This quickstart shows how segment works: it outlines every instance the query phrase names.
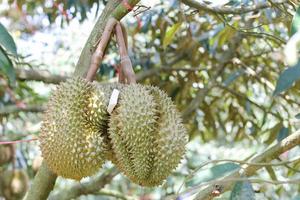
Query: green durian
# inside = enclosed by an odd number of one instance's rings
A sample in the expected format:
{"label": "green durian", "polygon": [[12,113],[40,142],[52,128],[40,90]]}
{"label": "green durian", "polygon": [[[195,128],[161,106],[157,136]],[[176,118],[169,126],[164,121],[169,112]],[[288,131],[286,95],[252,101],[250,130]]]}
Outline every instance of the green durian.
{"label": "green durian", "polygon": [[170,98],[163,92],[157,88],[153,87],[147,87],[137,84],[133,84],[124,87],[119,97],[118,105],[112,113],[110,117],[109,126],[109,136],[111,140],[113,153],[115,158],[114,162],[120,170],[134,182],[143,186],[157,186],[174,170],[179,163],[185,151],[185,145],[187,141],[186,131],[181,121],[178,113]]}
{"label": "green durian", "polygon": [[95,85],[81,78],[77,77],[68,80],[60,85],[50,98],[48,108],[45,114],[41,129],[41,133],[39,137],[40,145],[43,157],[50,169],[58,175],[68,178],[79,180],[84,177],[89,176],[97,172],[105,160],[105,156],[103,152],[107,150],[103,140],[103,131],[106,127],[107,115],[104,102],[106,103],[109,97],[99,94],[101,90],[97,90]]}

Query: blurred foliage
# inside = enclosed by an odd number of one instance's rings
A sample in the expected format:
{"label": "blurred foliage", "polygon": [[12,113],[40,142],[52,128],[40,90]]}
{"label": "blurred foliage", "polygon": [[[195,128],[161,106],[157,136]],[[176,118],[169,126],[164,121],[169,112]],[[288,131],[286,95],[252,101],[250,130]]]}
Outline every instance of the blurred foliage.
{"label": "blurred foliage", "polygon": [[[257,11],[238,14],[222,14],[200,10],[185,5],[174,0],[158,1],[152,5],[151,9],[140,14],[141,27],[138,26],[135,18],[131,16],[125,23],[129,38],[129,53],[141,83],[156,85],[168,93],[182,112],[184,120],[189,131],[190,141],[187,156],[182,165],[166,183],[162,188],[150,189],[141,189],[123,177],[119,177],[109,186],[125,194],[133,194],[151,199],[158,199],[177,192],[179,186],[184,182],[184,189],[193,187],[202,182],[216,179],[235,169],[239,168],[241,164],[225,163],[212,165],[208,168],[197,171],[191,179],[187,180],[187,175],[192,173],[203,162],[208,160],[226,158],[245,159],[270,144],[280,141],[299,128],[300,66],[299,62],[293,66],[286,64],[284,48],[290,37],[297,34],[300,26],[299,13],[295,3],[274,4],[270,7]],[[29,38],[37,32],[52,28],[56,24],[67,26],[73,20],[83,21],[92,19],[88,17],[89,12],[98,15],[106,1],[75,0],[61,1],[17,1],[8,2],[1,15],[10,20],[11,27],[18,27],[18,31]],[[17,52],[15,44],[4,26],[0,23],[0,110],[5,110],[7,106],[15,106],[20,109],[29,105],[39,105],[46,102],[47,98],[34,90],[32,81],[15,80],[15,70],[20,68],[40,70],[35,66],[21,64],[27,61],[21,52]],[[4,114],[0,114],[0,139],[11,139],[30,138],[37,134],[41,118],[40,114],[23,112]],[[254,195],[261,199],[291,199],[296,197],[300,190],[299,185],[276,186],[259,184],[260,194],[254,194],[252,185],[248,182],[237,182],[231,194],[226,196],[231,199],[253,199]],[[38,154],[36,142],[31,144],[21,144],[17,146],[17,160],[19,168],[26,168],[31,180],[34,174],[33,161]],[[260,171],[257,176],[271,179],[299,177],[300,161],[283,166],[266,168]],[[107,52],[108,57],[102,65],[98,77],[98,81],[106,81],[117,75],[114,66],[118,61],[118,54],[114,40]],[[246,7],[256,3],[269,2],[265,0],[229,0],[227,1],[207,1],[216,6],[225,5],[234,8]],[[282,155],[285,160],[299,154],[299,147],[295,152],[292,151]],[[5,163],[0,169],[5,170],[11,168],[11,163]],[[298,44],[293,50],[298,58]],[[41,23],[45,18],[49,23]],[[39,21],[31,20],[38,16]],[[59,186],[63,190],[64,183]],[[142,2],[147,6],[149,2]],[[50,88],[46,84],[42,87]],[[225,153],[232,150],[231,154]]]}

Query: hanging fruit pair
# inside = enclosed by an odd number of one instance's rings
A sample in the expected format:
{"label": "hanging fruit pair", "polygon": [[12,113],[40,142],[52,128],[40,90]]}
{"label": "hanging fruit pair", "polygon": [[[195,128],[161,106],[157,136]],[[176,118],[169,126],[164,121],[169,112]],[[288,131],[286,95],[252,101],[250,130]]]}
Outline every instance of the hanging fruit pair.
{"label": "hanging fruit pair", "polygon": [[[61,84],[50,99],[48,109],[45,114],[40,136],[40,144],[43,156],[50,169],[58,175],[68,178],[79,180],[84,177],[93,175],[100,169],[105,160],[110,160],[127,176],[134,182],[143,186],[155,186],[160,184],[178,165],[185,151],[185,145],[187,141],[186,131],[180,119],[179,114],[170,98],[158,88],[149,86],[143,86],[139,84],[111,84],[99,85],[87,81],[92,81],[98,66],[107,43],[101,40],[96,52],[100,52],[101,56],[92,56],[97,60],[93,61],[86,80],[78,77]],[[113,27],[117,23],[116,30],[117,39],[120,49],[122,83],[135,83],[135,79],[124,41],[120,24],[116,22],[109,25]],[[117,105],[111,114],[106,111],[113,89],[118,89],[120,93]],[[107,38],[109,27],[106,27],[102,38]]]}

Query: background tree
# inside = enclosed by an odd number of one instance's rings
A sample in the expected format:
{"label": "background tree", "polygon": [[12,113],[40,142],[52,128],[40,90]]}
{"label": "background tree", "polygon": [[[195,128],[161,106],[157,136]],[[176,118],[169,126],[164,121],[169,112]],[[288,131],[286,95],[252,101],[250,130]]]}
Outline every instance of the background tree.
{"label": "background tree", "polygon": [[[299,68],[297,42],[300,14],[297,1],[269,0],[252,1],[248,0],[208,1],[183,0],[179,1],[164,1],[140,2],[133,13],[129,14],[124,22],[129,36],[129,52],[135,68],[139,83],[156,85],[168,93],[176,104],[188,129],[190,141],[186,157],[176,172],[160,188],[140,188],[122,176],[108,163],[98,174],[80,183],[70,182],[64,187],[66,180],[56,178],[44,164],[40,168],[32,186],[39,194],[31,193],[32,197],[47,197],[56,180],[57,188],[50,194],[49,199],[69,199],[90,194],[94,196],[103,195],[124,199],[136,198],[165,199],[183,198],[210,199],[214,197],[237,199],[299,199],[299,146],[300,141],[299,124]],[[29,140],[39,133],[39,123],[49,95],[49,90],[56,84],[75,74],[83,76],[88,68],[94,45],[100,37],[107,20],[111,15],[121,20],[128,11],[121,1],[76,1],[4,1],[1,6],[1,18],[5,22],[0,25],[0,85],[1,141]],[[84,23],[92,20],[101,13],[85,45],[86,34],[67,42],[57,40],[56,50],[45,54],[54,59],[46,64],[34,57],[36,50],[29,54],[30,40],[41,32],[55,35],[55,30],[60,29],[68,33],[77,21],[81,23],[76,27],[84,27]],[[9,177],[3,173],[13,169],[28,176],[32,181],[35,173],[34,162],[38,163],[38,146],[36,142],[0,146],[0,168],[2,176]],[[114,67],[118,59],[116,45],[112,44],[97,76],[99,82],[115,81],[116,71]],[[0,194],[5,197],[7,189],[13,190],[10,186],[0,187]],[[19,49],[21,41],[28,41],[25,51]],[[28,178],[19,178],[23,186],[28,183]],[[128,1],[133,7],[138,1]],[[41,92],[37,87],[43,87],[47,92]],[[9,29],[13,37],[5,30]],[[114,178],[121,181],[110,181]],[[34,187],[43,187],[38,190]]]}

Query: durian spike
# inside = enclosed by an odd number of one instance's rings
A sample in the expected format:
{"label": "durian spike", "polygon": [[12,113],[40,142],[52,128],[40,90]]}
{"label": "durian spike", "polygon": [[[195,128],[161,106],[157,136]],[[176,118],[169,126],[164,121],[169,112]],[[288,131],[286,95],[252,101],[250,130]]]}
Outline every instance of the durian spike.
{"label": "durian spike", "polygon": [[130,58],[129,58],[125,41],[125,39],[124,38],[128,35],[125,33],[123,34],[122,28],[120,23],[119,21],[116,25],[115,30],[116,28],[116,34],[117,42],[119,47],[120,59],[121,59],[120,74],[119,81],[122,82],[129,84],[132,84],[136,83],[136,79],[135,75]]}
{"label": "durian spike", "polygon": [[113,30],[115,25],[117,22],[118,21],[114,18],[110,18],[107,23],[106,25],[103,33],[95,51],[93,55],[92,55],[90,67],[87,74],[86,79],[91,82],[93,81],[96,73],[100,64],[101,64],[104,54],[104,52],[107,46],[111,36],[112,30]]}

